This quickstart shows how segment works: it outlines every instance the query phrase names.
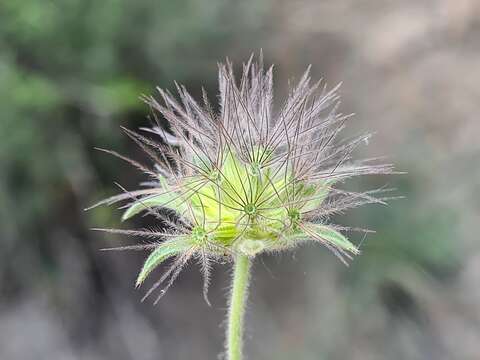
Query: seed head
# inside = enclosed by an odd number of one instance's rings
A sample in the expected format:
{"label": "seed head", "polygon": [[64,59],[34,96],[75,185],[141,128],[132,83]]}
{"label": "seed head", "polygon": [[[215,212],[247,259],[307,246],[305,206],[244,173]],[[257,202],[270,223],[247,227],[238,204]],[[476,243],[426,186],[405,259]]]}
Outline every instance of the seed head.
{"label": "seed head", "polygon": [[[329,91],[321,82],[311,83],[308,68],[291,92],[278,112],[273,112],[273,66],[264,71],[262,58],[258,64],[251,59],[244,65],[240,82],[235,81],[232,63],[219,64],[219,104],[216,112],[204,92],[202,104],[193,99],[183,86],[176,85],[179,101],[170,92],[159,89],[159,99],[152,97],[144,98],[155,116],[156,122],[152,128],[143,128],[144,135],[125,129],[126,133],[148,154],[154,164],[152,169],[111,151],[106,151],[128,161],[151,177],[149,188],[121,194],[105,200],[98,204],[112,204],[119,201],[129,201],[122,219],[126,220],[140,213],[149,213],[159,220],[162,231],[145,230],[137,231],[109,229],[114,232],[143,236],[156,241],[151,244],[134,247],[152,249],[137,279],[138,287],[154,268],[169,258],[174,259],[170,267],[148,292],[146,296],[165,283],[161,296],[173,282],[184,265],[192,258],[199,258],[205,281],[205,294],[209,281],[210,265],[212,261],[231,258],[236,252],[252,257],[265,252],[276,252],[291,249],[306,241],[315,241],[325,246],[345,262],[360,251],[340,232],[350,229],[329,224],[330,215],[367,203],[383,203],[384,198],[375,197],[380,191],[357,193],[340,190],[336,187],[349,178],[360,175],[391,173],[391,165],[374,165],[371,160],[361,161],[351,160],[353,151],[369,138],[369,134],[344,140],[337,139],[350,116],[338,113],[339,99],[337,86]],[[160,125],[156,115],[162,115],[169,123],[168,131]]]}

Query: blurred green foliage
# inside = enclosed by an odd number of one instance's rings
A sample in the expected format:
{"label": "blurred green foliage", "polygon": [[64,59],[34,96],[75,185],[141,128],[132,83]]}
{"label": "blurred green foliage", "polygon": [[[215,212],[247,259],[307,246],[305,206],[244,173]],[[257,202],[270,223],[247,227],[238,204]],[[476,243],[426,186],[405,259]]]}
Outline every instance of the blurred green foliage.
{"label": "blurred green foliage", "polygon": [[[354,221],[363,224],[369,224],[370,228],[375,230],[375,234],[367,234],[361,243],[362,254],[355,259],[351,267],[344,273],[356,295],[353,305],[360,306],[365,301],[370,301],[379,294],[375,293],[386,283],[394,283],[414,293],[420,289],[415,288],[419,282],[447,282],[458,269],[461,264],[461,258],[462,250],[454,239],[458,239],[457,214],[451,209],[444,207],[430,208],[424,204],[424,199],[414,180],[418,179],[413,175],[400,175],[395,182],[398,186],[395,191],[405,197],[388,202],[388,206],[373,206],[366,211],[359,211],[353,215]],[[358,295],[366,295],[362,300]]]}
{"label": "blurred green foliage", "polygon": [[[48,242],[49,234],[62,224],[51,225],[56,215],[66,207],[70,209],[70,216],[78,217],[80,209],[96,198],[113,191],[112,179],[118,178],[118,163],[104,160],[92,151],[94,146],[98,146],[126,149],[119,126],[146,122],[146,108],[139,99],[140,94],[154,92],[154,86],[171,86],[173,80],[191,83],[201,78],[215,80],[215,62],[231,51],[242,51],[232,44],[258,30],[259,18],[263,16],[265,3],[251,0],[243,2],[216,0],[207,3],[197,0],[165,1],[139,1],[117,0],[97,1],[73,0],[47,1],[29,0],[23,1],[5,0],[0,6],[0,107],[2,111],[0,126],[0,203],[0,224],[5,256],[22,256],[12,248],[38,242]],[[224,16],[235,8],[235,17]]]}

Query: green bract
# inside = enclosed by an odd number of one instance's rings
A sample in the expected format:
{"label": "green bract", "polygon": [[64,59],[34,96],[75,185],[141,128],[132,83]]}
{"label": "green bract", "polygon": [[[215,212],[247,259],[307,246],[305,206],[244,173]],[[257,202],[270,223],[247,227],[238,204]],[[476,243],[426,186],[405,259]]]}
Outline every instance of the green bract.
{"label": "green bract", "polygon": [[176,212],[180,216],[186,218],[193,226],[189,233],[178,235],[177,240],[171,240],[159,246],[147,259],[137,281],[137,285],[141,283],[151,271],[163,261],[188,248],[193,248],[218,256],[239,252],[252,257],[264,251],[272,251],[288,249],[307,239],[317,240],[354,254],[358,252],[357,248],[339,232],[327,226],[312,224],[304,221],[310,210],[319,208],[328,194],[333,181],[328,179],[308,184],[303,181],[296,180],[288,169],[277,165],[268,165],[268,157],[261,163],[256,161],[253,166],[240,160],[233,152],[228,151],[218,165],[202,162],[205,167],[196,175],[173,184],[169,184],[161,177],[160,184],[161,193],[137,200],[126,210],[122,218],[125,220],[141,212],[157,208],[167,208]]}

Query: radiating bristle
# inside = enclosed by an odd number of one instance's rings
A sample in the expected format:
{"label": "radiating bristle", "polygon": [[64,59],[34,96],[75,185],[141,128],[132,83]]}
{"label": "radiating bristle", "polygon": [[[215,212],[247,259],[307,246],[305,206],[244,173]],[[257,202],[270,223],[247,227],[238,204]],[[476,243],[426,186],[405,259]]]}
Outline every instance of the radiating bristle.
{"label": "radiating bristle", "polygon": [[[358,147],[369,142],[370,134],[342,140],[338,138],[351,116],[340,113],[339,84],[328,91],[323,81],[311,82],[309,66],[296,85],[291,88],[285,101],[278,111],[273,111],[273,65],[265,71],[262,56],[257,64],[252,56],[243,66],[240,81],[236,80],[232,63],[218,64],[219,98],[219,111],[215,112],[202,88],[202,102],[197,102],[182,85],[175,83],[177,99],[169,91],[158,89],[159,98],[144,95],[143,99],[153,111],[155,122],[151,128],[140,128],[142,134],[123,128],[127,135],[144,150],[154,164],[153,170],[116,152],[103,150],[128,162],[154,179],[144,184],[152,188],[130,192],[121,187],[124,193],[105,200],[96,205],[109,204],[129,200],[123,219],[145,212],[155,216],[164,227],[164,231],[125,230],[105,229],[110,232],[169,241],[156,247],[147,260],[137,281],[138,286],[153,268],[169,258],[174,258],[172,265],[147,293],[145,298],[165,282],[165,290],[171,285],[185,264],[192,258],[199,259],[204,277],[204,295],[207,301],[207,291],[210,280],[211,262],[240,252],[252,257],[258,253],[280,251],[293,248],[307,239],[322,243],[345,263],[360,251],[340,232],[349,230],[368,231],[326,224],[331,215],[369,203],[386,204],[385,189],[360,193],[339,190],[337,185],[349,178],[361,175],[390,174],[394,168],[389,164],[376,164],[375,159],[356,161],[354,154]],[[158,119],[160,114],[169,122],[169,131],[164,130]],[[174,221],[165,214],[165,210],[176,213]],[[124,249],[136,249],[151,245],[139,245]]]}

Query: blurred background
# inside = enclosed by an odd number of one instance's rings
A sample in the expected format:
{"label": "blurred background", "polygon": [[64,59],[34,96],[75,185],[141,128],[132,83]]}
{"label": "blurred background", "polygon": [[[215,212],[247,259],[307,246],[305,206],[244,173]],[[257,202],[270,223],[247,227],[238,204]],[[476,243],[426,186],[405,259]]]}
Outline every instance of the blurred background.
{"label": "blurred background", "polygon": [[226,264],[216,267],[208,308],[201,295],[201,276],[195,263],[185,271],[157,306],[139,302],[146,289],[135,290],[132,284],[146,254],[136,252],[104,253],[102,247],[136,243],[132,239],[89,231],[93,227],[137,227],[154,223],[148,216],[120,225],[120,211],[114,207],[83,212],[84,208],[117,191],[114,180],[132,190],[143,177],[122,161],[92,149],[96,146],[115,150],[142,161],[148,160],[121,131],[120,125],[133,129],[148,125],[147,112],[138,95],[155,93],[155,86],[172,89],[174,79],[186,85],[196,97],[200,95],[202,85],[215,97],[217,62],[229,57],[238,65],[262,47],[267,64],[275,63],[277,107],[286,93],[289,78],[297,79],[309,63],[313,65],[313,78],[323,78],[331,87],[342,80],[343,113],[357,113],[347,132],[376,131],[373,141],[359,152],[358,157],[385,155],[408,175],[360,179],[346,185],[359,190],[389,185],[406,197],[385,207],[366,206],[334,220],[376,230],[362,245],[363,253],[347,268],[325,249],[314,245],[283,256],[260,258],[256,263],[247,319],[247,358],[256,360],[377,359],[480,359],[480,247],[478,229],[480,218],[480,2],[476,0],[398,1],[184,0],[174,1],[124,0],[3,0],[0,4],[0,354],[2,360],[43,359],[167,359],[216,359],[223,348],[224,319],[230,269]]}

